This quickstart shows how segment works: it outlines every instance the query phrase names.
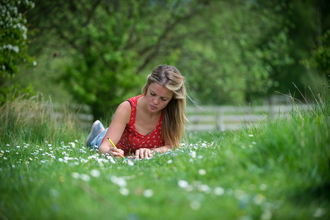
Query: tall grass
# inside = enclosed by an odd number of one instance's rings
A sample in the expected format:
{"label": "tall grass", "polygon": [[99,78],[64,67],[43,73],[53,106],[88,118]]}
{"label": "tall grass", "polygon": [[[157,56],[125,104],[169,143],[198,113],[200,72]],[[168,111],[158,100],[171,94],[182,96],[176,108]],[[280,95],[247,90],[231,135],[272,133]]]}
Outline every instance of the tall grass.
{"label": "tall grass", "polygon": [[36,98],[32,100],[12,103],[1,110],[1,123],[5,123],[6,130],[2,128],[0,154],[0,218],[5,219],[238,219],[242,220],[261,219],[330,219],[330,173],[329,169],[330,147],[330,111],[328,99],[322,97],[322,104],[310,104],[310,111],[302,111],[296,108],[290,115],[252,127],[235,131],[219,132],[214,131],[188,133],[188,143],[166,154],[158,154],[149,160],[135,161],[131,164],[125,163],[119,158],[104,157],[83,145],[87,134],[75,126],[75,121],[68,117],[59,121],[52,118],[52,110],[44,107],[44,102]]}
{"label": "tall grass", "polygon": [[17,144],[23,140],[27,143],[39,143],[45,141],[56,143],[57,140],[66,139],[70,137],[76,137],[82,135],[82,129],[73,113],[66,110],[60,117],[53,117],[56,115],[53,109],[51,101],[46,102],[41,94],[27,99],[22,96],[10,101],[7,101],[4,105],[0,107],[0,136],[1,144],[10,143]]}

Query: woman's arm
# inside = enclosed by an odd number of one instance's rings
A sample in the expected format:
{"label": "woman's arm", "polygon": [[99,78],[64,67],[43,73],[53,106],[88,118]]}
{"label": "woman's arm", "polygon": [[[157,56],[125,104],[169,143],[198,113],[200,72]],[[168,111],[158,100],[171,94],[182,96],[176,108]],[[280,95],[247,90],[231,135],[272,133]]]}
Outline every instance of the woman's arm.
{"label": "woman's arm", "polygon": [[113,155],[117,157],[119,157],[123,156],[124,152],[120,149],[114,148],[108,140],[105,139],[110,138],[115,145],[119,142],[119,141],[127,124],[129,123],[131,112],[131,107],[129,102],[125,101],[119,105],[113,117],[112,121],[106,134],[105,135],[104,140],[99,148],[99,152],[104,154],[108,153]]}
{"label": "woman's arm", "polygon": [[173,145],[164,145],[164,146],[153,149],[154,152],[164,153],[168,151],[166,150],[173,149]]}
{"label": "woman's arm", "polygon": [[137,150],[136,149],[135,155],[137,158],[141,158],[141,159],[145,158],[152,157],[152,152],[155,152],[164,153],[168,151],[166,150],[173,149],[174,146],[173,145],[168,143],[169,142],[165,142],[165,145],[161,147],[158,147],[153,149],[145,148],[141,148]]}

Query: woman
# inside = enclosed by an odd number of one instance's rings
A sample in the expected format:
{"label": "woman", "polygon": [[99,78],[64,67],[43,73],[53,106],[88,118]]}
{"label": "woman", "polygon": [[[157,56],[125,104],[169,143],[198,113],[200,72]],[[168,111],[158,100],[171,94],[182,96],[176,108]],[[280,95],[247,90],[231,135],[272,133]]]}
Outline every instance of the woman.
{"label": "woman", "polygon": [[[183,77],[175,67],[167,65],[160,65],[153,70],[151,74],[148,75],[146,83],[142,89],[142,95],[131,98],[125,101],[119,105],[113,117],[113,119],[108,129],[105,129],[99,120],[93,124],[92,129],[86,141],[87,145],[92,146],[100,152],[105,154],[108,153],[118,157],[134,154],[138,158],[145,158],[152,157],[152,152],[166,152],[167,150],[179,145],[184,129],[184,124],[186,120],[185,114],[186,96]],[[113,147],[108,138],[118,147]]]}

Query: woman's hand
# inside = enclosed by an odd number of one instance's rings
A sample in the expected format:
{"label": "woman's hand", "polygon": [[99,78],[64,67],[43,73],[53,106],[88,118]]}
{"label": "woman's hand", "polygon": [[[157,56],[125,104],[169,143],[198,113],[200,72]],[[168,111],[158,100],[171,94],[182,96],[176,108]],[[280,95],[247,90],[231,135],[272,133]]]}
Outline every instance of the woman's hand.
{"label": "woman's hand", "polygon": [[124,153],[125,152],[121,149],[116,148],[112,146],[110,147],[109,148],[108,152],[105,153],[108,153],[116,157],[123,157]]}
{"label": "woman's hand", "polygon": [[141,158],[142,159],[150,157],[154,157],[152,155],[152,151],[150,149],[146,148],[141,148],[137,150],[136,149],[135,156],[137,159]]}

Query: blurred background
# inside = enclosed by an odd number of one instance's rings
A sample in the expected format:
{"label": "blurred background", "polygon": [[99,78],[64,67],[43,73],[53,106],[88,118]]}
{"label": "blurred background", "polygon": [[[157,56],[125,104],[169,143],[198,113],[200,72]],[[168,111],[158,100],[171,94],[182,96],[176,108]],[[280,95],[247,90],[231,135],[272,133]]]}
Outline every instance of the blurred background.
{"label": "blurred background", "polygon": [[330,1],[324,0],[163,0],[83,0],[79,1],[67,0],[35,0],[31,1],[3,0],[1,4],[0,43],[0,104],[23,94],[27,97],[42,93],[45,98],[61,105],[69,103],[88,105],[94,118],[104,117],[125,99],[140,94],[148,74],[159,64],[174,65],[185,76],[188,88],[188,95],[199,105],[231,105],[235,106],[260,105],[270,102],[274,96],[291,95],[300,100],[304,101],[312,98],[329,85],[330,63]]}

